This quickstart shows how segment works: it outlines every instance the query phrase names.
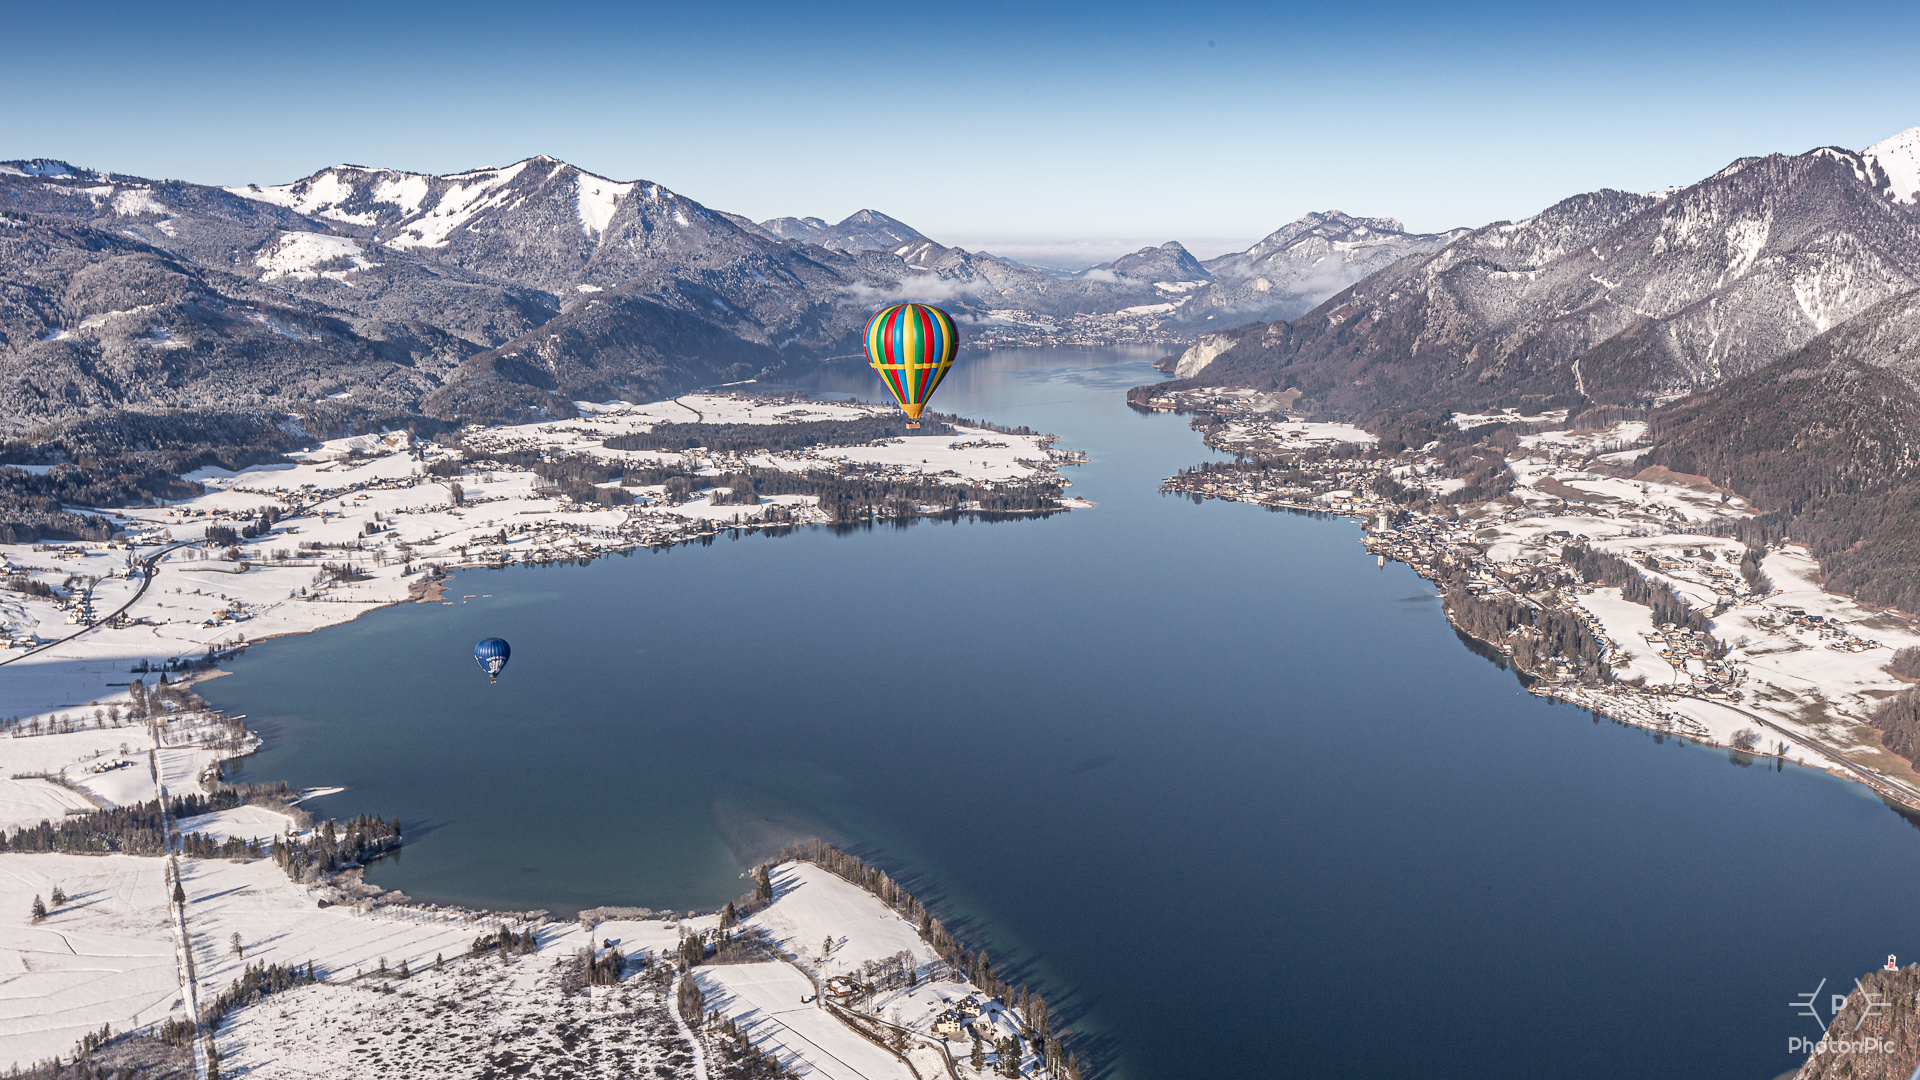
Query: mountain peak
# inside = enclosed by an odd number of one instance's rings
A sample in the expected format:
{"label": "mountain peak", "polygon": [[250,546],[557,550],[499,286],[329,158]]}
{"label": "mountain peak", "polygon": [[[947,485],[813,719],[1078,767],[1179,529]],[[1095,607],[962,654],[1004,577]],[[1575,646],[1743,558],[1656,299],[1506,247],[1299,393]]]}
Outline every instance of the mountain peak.
{"label": "mountain peak", "polygon": [[1134,252],[1085,272],[1087,274],[1110,273],[1137,281],[1202,282],[1209,280],[1211,276],[1178,241],[1170,241],[1158,246],[1144,247]]}
{"label": "mountain peak", "polygon": [[908,242],[927,239],[923,234],[886,214],[863,207],[833,226],[816,217],[779,217],[757,223],[761,231],[781,240],[798,241],[848,253],[872,250],[887,250]]}
{"label": "mountain peak", "polygon": [[1915,126],[1864,149],[1860,154],[1873,172],[1876,185],[1886,192],[1889,199],[1897,204],[1915,205],[1920,202],[1920,126]]}
{"label": "mountain peak", "polygon": [[0,162],[0,174],[56,178],[79,177],[92,177],[97,175],[88,170],[78,169],[66,162],[52,159],[38,159],[38,158]]}

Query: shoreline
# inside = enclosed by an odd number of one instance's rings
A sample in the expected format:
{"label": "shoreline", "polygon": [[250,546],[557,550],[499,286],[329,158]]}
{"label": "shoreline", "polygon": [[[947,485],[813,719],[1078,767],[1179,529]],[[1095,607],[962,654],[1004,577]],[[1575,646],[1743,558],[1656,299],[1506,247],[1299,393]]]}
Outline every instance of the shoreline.
{"label": "shoreline", "polygon": [[[321,834],[301,805],[338,787],[260,796],[241,784],[238,804],[176,821],[174,806],[202,807],[223,790],[222,765],[257,750],[259,737],[190,693],[253,643],[329,628],[398,603],[469,603],[449,593],[453,571],[555,565],[760,531],[780,535],[806,525],[850,530],[892,520],[1039,517],[1092,505],[1065,495],[1059,468],[1086,460],[1083,453],[1056,449],[1057,438],[956,423],[949,436],[810,447],[799,453],[591,452],[610,435],[649,429],[651,406],[617,405],[577,419],[472,433],[480,455],[391,435],[337,439],[284,464],[200,477],[208,491],[192,499],[113,515],[126,539],[0,547],[9,592],[0,592],[0,618],[27,650],[0,649],[10,733],[0,746],[12,769],[0,785],[0,838],[45,819],[62,822],[143,804],[161,807],[168,857],[39,847],[4,851],[13,887],[56,896],[47,926],[166,909],[168,976],[144,956],[160,943],[128,944],[92,978],[122,988],[82,1010],[53,1008],[55,994],[23,988],[36,1004],[0,1030],[19,1065],[88,1050],[85,1035],[103,1022],[154,1045],[160,1018],[203,1012],[244,956],[298,965],[321,957],[327,982],[355,986],[388,974],[389,960],[433,971],[475,931],[540,937],[532,952],[550,953],[575,935],[553,929],[550,910],[504,911],[421,901],[365,883],[364,871],[401,837],[397,834],[316,879],[274,866],[284,845],[313,844]],[[736,509],[726,483],[749,469],[827,479],[847,476],[981,493],[986,499],[826,509],[811,495],[763,495]],[[856,421],[892,413],[882,406],[698,394],[703,420],[765,426],[823,417]],[[605,482],[561,494],[534,463],[597,459],[639,467],[643,479],[707,476],[711,491]],[[226,1057],[223,1032],[186,1037],[198,1076]],[[721,912],[653,919],[682,936]],[[996,505],[1000,492],[1050,494],[1045,505]],[[66,979],[66,964],[34,961],[35,983]],[[251,940],[309,940],[306,956]],[[398,927],[417,950],[388,942]],[[103,884],[130,875],[142,879],[137,887]],[[65,616],[69,634],[44,635]],[[232,956],[220,950],[234,921]],[[59,885],[82,905],[61,905]],[[183,526],[205,538],[175,539]]]}
{"label": "shoreline", "polygon": [[[33,716],[115,700],[111,684],[129,663],[175,671],[252,643],[334,625],[392,604],[410,601],[451,603],[434,579],[449,570],[566,563],[615,553],[709,541],[723,534],[820,525],[854,527],[900,518],[1042,516],[1084,508],[1059,470],[1086,460],[1083,453],[1058,449],[1056,436],[1006,433],[990,425],[955,427],[952,435],[770,452],[613,450],[601,443],[686,417],[678,400],[641,405],[602,405],[579,418],[470,432],[459,449],[413,440],[402,433],[336,439],[281,463],[233,473],[210,469],[194,475],[208,490],[194,499],[112,514],[123,538],[108,542],[54,542],[0,546],[0,575],[17,587],[0,595],[0,625],[11,626],[0,655],[12,678],[0,686],[0,715]],[[900,501],[824,508],[813,494],[762,494],[739,505],[726,483],[749,470],[814,479],[862,478],[869,486],[904,483],[929,491],[974,491],[993,497],[940,505]],[[891,407],[733,394],[695,396],[710,424],[778,432],[782,425],[819,420],[865,422],[891,415]],[[583,467],[628,471],[617,483],[601,479],[564,488]],[[61,666],[97,669],[93,677],[51,674]],[[49,636],[63,619],[80,630]],[[180,529],[219,537],[177,538]],[[991,504],[1006,491],[1014,505]],[[18,689],[52,677],[58,684]]]}
{"label": "shoreline", "polygon": [[[1766,593],[1728,569],[1745,548],[1710,531],[1716,521],[1754,512],[1743,499],[1694,478],[1646,471],[1625,481],[1594,466],[1630,467],[1645,425],[1629,421],[1596,431],[1562,431],[1542,416],[1498,460],[1512,472],[1513,488],[1503,501],[1485,497],[1441,506],[1441,514],[1415,510],[1421,490],[1443,498],[1465,487],[1424,450],[1372,457],[1374,436],[1347,425],[1292,420],[1284,414],[1285,396],[1216,388],[1156,396],[1145,386],[1129,395],[1137,409],[1189,414],[1207,446],[1236,458],[1183,471],[1163,482],[1162,490],[1356,522],[1366,554],[1405,565],[1437,589],[1448,625],[1514,670],[1529,694],[1579,706],[1613,721],[1758,760],[1789,761],[1867,786],[1887,802],[1920,813],[1920,771],[1885,751],[1862,713],[1904,683],[1879,665],[1898,647],[1920,644],[1920,632],[1901,617],[1819,589],[1817,565],[1801,546],[1777,545],[1749,568]],[[1691,608],[1707,629],[1654,625],[1644,605],[1622,600],[1620,587],[1587,580],[1564,564],[1562,549],[1630,560],[1649,588]],[[1571,662],[1564,651],[1534,652],[1556,612],[1564,618],[1555,633],[1581,635],[1598,654]],[[1474,630],[1491,605],[1519,613],[1520,623],[1502,643]],[[1816,649],[1879,659],[1827,660]]]}

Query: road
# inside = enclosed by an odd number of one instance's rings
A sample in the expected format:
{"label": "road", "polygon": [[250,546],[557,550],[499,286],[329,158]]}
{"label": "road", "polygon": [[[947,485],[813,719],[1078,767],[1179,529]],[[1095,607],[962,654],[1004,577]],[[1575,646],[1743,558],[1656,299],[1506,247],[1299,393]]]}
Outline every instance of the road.
{"label": "road", "polygon": [[[139,561],[143,568],[143,579],[139,588],[129,600],[104,618],[96,619],[80,630],[63,638],[0,661],[1,667],[72,641],[104,624],[110,623],[140,600],[159,572],[158,563],[166,555],[177,550],[207,544],[206,539],[173,542]],[[333,494],[288,511],[277,520],[284,521],[306,516],[317,506],[340,496]],[[89,585],[89,598],[93,588]]]}
{"label": "road", "polygon": [[148,589],[158,572],[157,562],[165,555],[180,548],[193,546],[205,541],[189,541],[172,544],[141,560],[143,575],[139,589],[119,608],[102,619],[98,619],[72,634],[5,660],[0,660],[1,667],[70,642],[106,623],[110,623],[137,603]]}
{"label": "road", "polygon": [[1833,760],[1884,795],[1916,809],[1920,809],[1920,789],[1894,779],[1878,771],[1849,760],[1838,750],[1798,732],[1790,731],[1749,710],[1723,702],[1716,702],[1795,742],[1808,746]]}

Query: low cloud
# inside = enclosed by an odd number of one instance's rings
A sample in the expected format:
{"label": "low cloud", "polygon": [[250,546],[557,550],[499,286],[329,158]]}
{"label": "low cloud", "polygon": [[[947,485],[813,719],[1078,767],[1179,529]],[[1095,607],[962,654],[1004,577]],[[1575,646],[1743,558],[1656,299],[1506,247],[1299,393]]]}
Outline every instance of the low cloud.
{"label": "low cloud", "polygon": [[883,285],[861,282],[850,286],[843,294],[850,303],[878,306],[902,302],[938,303],[958,299],[969,299],[976,295],[978,287],[976,283],[930,275],[906,277],[897,282]]}

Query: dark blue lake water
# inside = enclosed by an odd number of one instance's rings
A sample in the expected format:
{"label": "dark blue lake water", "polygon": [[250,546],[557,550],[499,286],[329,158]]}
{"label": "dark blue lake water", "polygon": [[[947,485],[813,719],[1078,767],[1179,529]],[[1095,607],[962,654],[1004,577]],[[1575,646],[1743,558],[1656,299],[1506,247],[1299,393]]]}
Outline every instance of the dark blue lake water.
{"label": "dark blue lake water", "polygon": [[[1074,1017],[1083,1043],[1112,1077],[1771,1077],[1795,1065],[1786,1041],[1819,1031],[1786,1004],[1824,978],[1844,986],[1892,953],[1920,952],[1920,833],[1864,790],[1809,771],[1735,766],[1724,751],[1678,745],[1525,695],[1513,677],[1462,648],[1425,583],[1402,566],[1374,567],[1353,524],[1158,495],[1158,479],[1209,454],[1182,419],[1129,412],[1124,388],[1156,378],[1142,353],[1059,350],[967,354],[940,394],[939,408],[1057,433],[1093,460],[1066,473],[1097,508],[1049,518],[755,536],[568,567],[461,573],[449,594],[493,594],[458,606],[407,605],[316,634],[258,645],[205,695],[264,729],[269,745],[244,767],[247,778],[350,786],[319,810],[402,816],[413,843],[370,877],[422,899],[564,911],[603,903],[709,909],[744,891],[741,870],[785,840],[821,834],[897,871],[1017,979],[1040,985]],[[473,641],[496,634],[513,642],[512,667],[490,687],[469,658]],[[867,389],[864,367],[823,374],[818,389]]]}

